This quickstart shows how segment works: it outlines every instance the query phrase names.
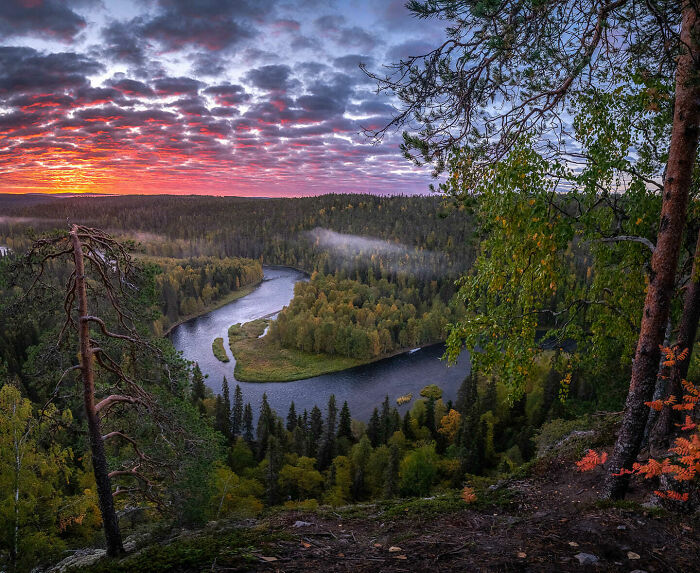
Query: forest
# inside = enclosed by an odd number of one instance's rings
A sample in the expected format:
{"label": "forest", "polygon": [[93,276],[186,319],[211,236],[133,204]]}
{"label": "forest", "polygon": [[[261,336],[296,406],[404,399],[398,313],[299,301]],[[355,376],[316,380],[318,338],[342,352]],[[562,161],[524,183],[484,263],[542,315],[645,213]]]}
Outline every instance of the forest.
{"label": "forest", "polygon": [[262,267],[259,261],[234,257],[221,259],[214,257],[200,257],[185,259],[176,259],[160,257],[147,257],[146,260],[157,267],[159,271],[155,279],[155,287],[159,290],[161,303],[160,312],[162,316],[157,319],[154,327],[156,335],[164,333],[180,320],[201,314],[215,304],[228,302],[249,292],[249,288],[260,283],[263,277]]}
{"label": "forest", "polygon": [[[700,131],[700,7],[697,2],[469,2],[458,0],[414,0],[407,7],[416,17],[445,25],[445,37],[432,48],[367,76],[397,105],[390,123],[367,134],[379,141],[394,129],[403,131],[401,149],[408,159],[436,170],[436,194],[424,197],[341,195],[288,199],[196,197],[100,197],[2,202],[0,241],[13,250],[0,259],[0,568],[20,572],[59,561],[68,550],[87,545],[104,549],[84,571],[217,570],[582,570],[691,571],[697,569],[700,444],[697,332],[700,315],[700,165],[697,154]],[[257,408],[223,378],[221,395],[212,392],[198,364],[184,361],[163,333],[172,324],[260,281],[262,264],[294,265],[310,274],[266,335],[283,350],[322,352],[344,359],[377,355],[447,337],[445,359],[453,362],[468,349],[472,368],[452,403],[429,380],[417,396],[388,394],[367,421],[357,419],[336,397],[307,411],[274,412],[266,397]],[[248,329],[260,334],[263,322],[231,328],[232,340]]]}
{"label": "forest", "polygon": [[425,285],[422,289],[389,283],[386,279],[376,280],[372,277],[365,283],[335,276],[314,273],[309,282],[300,282],[295,287],[294,298],[272,323],[267,336],[280,342],[283,347],[318,353],[335,354],[362,359],[375,358],[401,350],[443,341],[446,336],[448,323],[460,318],[459,309],[442,301],[437,290],[437,280]]}

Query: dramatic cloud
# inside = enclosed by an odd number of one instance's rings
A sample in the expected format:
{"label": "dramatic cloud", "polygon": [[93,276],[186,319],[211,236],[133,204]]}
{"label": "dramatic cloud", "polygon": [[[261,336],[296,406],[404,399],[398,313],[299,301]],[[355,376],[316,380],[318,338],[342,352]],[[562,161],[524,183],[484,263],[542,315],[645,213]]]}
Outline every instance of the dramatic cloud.
{"label": "dramatic cloud", "polygon": [[396,2],[380,5],[367,0],[349,3],[336,0],[112,0],[103,3],[84,0],[5,0],[0,9],[0,156],[0,192],[43,191],[95,191],[125,193],[206,193],[274,196],[345,192],[410,193],[426,191],[430,175],[407,162],[399,153],[400,134],[390,133],[381,144],[372,145],[363,134],[363,128],[381,128],[390,120],[394,103],[388,96],[375,94],[373,82],[358,68],[361,62],[372,68],[430,46],[436,29],[417,25]]}
{"label": "dramatic cloud", "polygon": [[86,27],[85,19],[66,6],[67,2],[59,0],[3,0],[0,9],[0,37],[12,37],[25,36],[44,37],[49,36],[65,42],[72,40],[78,33]]}

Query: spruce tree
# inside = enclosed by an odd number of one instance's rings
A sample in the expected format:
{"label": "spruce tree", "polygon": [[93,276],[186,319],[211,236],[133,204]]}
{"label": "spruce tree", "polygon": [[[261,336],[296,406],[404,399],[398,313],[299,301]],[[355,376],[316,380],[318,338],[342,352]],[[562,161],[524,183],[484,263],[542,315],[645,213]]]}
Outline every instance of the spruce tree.
{"label": "spruce tree", "polygon": [[214,425],[215,429],[221,433],[225,437],[227,437],[228,417],[228,412],[225,411],[224,401],[221,395],[217,395],[215,401],[215,408]]}
{"label": "spruce tree", "polygon": [[225,412],[225,420],[223,420],[223,430],[222,432],[229,442],[232,438],[231,433],[231,405],[229,388],[228,381],[224,375],[222,384],[222,388],[223,408]]}
{"label": "spruce tree", "polygon": [[411,419],[410,411],[407,411],[403,419],[402,424],[402,431],[407,440],[413,440],[415,437],[411,423]]}
{"label": "spruce tree", "polygon": [[391,444],[389,451],[389,461],[386,467],[384,483],[384,497],[388,499],[394,497],[398,494],[399,486],[400,453],[398,448],[395,444]]}
{"label": "spruce tree", "polygon": [[256,433],[258,449],[257,448],[258,459],[261,460],[265,456],[267,449],[269,437],[275,433],[276,417],[269,405],[266,393],[263,393]]}
{"label": "spruce tree", "polygon": [[336,438],[336,429],[337,409],[335,395],[331,394],[328,405],[327,417],[323,435],[323,439],[319,450],[318,459],[319,469],[323,470],[330,466],[335,454]]}
{"label": "spruce tree", "polygon": [[253,417],[251,404],[248,402],[245,406],[242,417],[242,429],[243,437],[245,440],[251,447],[254,442],[253,425]]}
{"label": "spruce tree", "polygon": [[243,432],[243,412],[244,408],[242,392],[240,386],[237,384],[235,388],[233,405],[231,413],[231,433],[234,438]]}
{"label": "spruce tree", "polygon": [[344,401],[340,414],[337,438],[346,438],[352,441],[353,437],[352,432],[352,422],[350,412],[347,402],[348,401]]}
{"label": "spruce tree", "polygon": [[394,433],[395,432],[400,430],[402,420],[397,408],[393,408],[391,416],[391,431],[387,437],[387,441],[391,438]]}
{"label": "spruce tree", "polygon": [[388,394],[386,395],[382,405],[380,420],[380,433],[379,442],[385,444],[393,432],[392,428],[393,420],[391,415],[391,411]]}
{"label": "spruce tree", "polygon": [[380,443],[381,437],[381,426],[378,409],[375,407],[367,427],[367,435],[373,447],[377,447]]}
{"label": "spruce tree", "polygon": [[459,388],[455,405],[455,409],[464,416],[467,415],[471,408],[477,402],[477,386],[476,377],[473,367],[469,373],[465,378]]}
{"label": "spruce tree", "polygon": [[311,411],[309,425],[308,439],[307,452],[310,457],[315,457],[317,454],[319,441],[323,433],[323,418],[321,410],[316,406],[314,406]]}
{"label": "spruce tree", "polygon": [[297,424],[298,420],[293,400],[290,405],[287,417],[287,421],[286,428],[288,432],[293,432]]}
{"label": "spruce tree", "polygon": [[435,398],[431,396],[428,400],[426,406],[425,426],[429,429],[432,435],[435,439],[437,432],[435,416]]}
{"label": "spruce tree", "polygon": [[204,381],[204,377],[199,366],[195,363],[192,376],[191,397],[191,401],[203,415],[206,412],[203,401],[206,395],[206,387]]}
{"label": "spruce tree", "polygon": [[265,476],[266,496],[268,505],[274,505],[280,502],[279,489],[278,480],[279,482],[279,472],[283,465],[284,458],[282,449],[278,439],[274,434],[270,434],[267,443],[267,448],[265,456],[267,463],[265,470]]}

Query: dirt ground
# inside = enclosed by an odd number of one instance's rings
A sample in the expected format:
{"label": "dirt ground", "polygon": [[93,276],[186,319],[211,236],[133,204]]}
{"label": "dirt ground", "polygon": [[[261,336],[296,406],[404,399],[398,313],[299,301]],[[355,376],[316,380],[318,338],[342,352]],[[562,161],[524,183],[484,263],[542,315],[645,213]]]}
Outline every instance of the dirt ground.
{"label": "dirt ground", "polygon": [[[438,515],[422,516],[407,508],[405,516],[384,516],[381,511],[353,517],[331,512],[325,514],[283,513],[271,520],[272,529],[288,533],[288,539],[254,550],[261,562],[252,570],[289,572],[302,571],[402,572],[443,571],[487,572],[528,571],[567,571],[666,572],[689,573],[700,570],[700,545],[697,516],[669,513],[631,503],[605,507],[597,502],[601,474],[580,474],[569,470],[558,474],[567,476],[567,483],[547,475],[506,483],[509,502],[476,510],[465,504],[465,509]],[[650,500],[649,490],[638,486],[628,498],[640,502]]]}

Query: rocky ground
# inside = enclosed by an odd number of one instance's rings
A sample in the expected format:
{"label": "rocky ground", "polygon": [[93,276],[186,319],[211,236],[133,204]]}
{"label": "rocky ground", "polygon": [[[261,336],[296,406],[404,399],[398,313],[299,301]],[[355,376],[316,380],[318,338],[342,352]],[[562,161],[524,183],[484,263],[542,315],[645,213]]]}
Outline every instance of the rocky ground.
{"label": "rocky ground", "polygon": [[478,501],[466,505],[457,492],[433,498],[359,505],[313,512],[280,511],[248,523],[218,522],[201,531],[172,533],[157,544],[151,543],[122,561],[99,560],[80,571],[175,571],[374,572],[470,571],[479,572],[542,571],[690,572],[699,570],[700,542],[698,534],[698,514],[674,513],[649,503],[651,488],[639,481],[626,502],[602,505],[597,499],[602,470],[581,474],[568,462],[555,461],[534,469],[528,477],[514,478],[480,490]]}

